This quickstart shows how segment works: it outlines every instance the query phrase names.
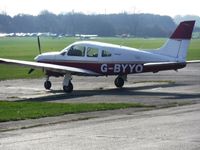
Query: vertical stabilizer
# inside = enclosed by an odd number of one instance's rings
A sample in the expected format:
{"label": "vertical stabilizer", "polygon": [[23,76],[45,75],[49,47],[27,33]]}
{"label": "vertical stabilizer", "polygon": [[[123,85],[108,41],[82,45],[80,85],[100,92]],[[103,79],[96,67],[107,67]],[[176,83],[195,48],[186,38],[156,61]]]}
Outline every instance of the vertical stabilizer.
{"label": "vertical stabilizer", "polygon": [[173,33],[167,41],[161,48],[156,51],[153,51],[156,53],[167,56],[175,58],[176,60],[180,62],[184,62],[186,60],[187,52],[190,42],[192,36],[192,32],[194,27],[195,21],[183,21],[185,22],[181,22]]}

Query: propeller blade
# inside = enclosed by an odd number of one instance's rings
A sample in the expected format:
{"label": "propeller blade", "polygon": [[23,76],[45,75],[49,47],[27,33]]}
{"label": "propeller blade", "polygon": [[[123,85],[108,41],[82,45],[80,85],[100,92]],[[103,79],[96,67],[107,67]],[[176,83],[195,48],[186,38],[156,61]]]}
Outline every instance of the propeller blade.
{"label": "propeller blade", "polygon": [[37,36],[37,40],[38,44],[39,54],[41,54],[41,49],[40,40],[39,36]]}
{"label": "propeller blade", "polygon": [[30,74],[36,69],[31,68],[28,73],[29,74]]}

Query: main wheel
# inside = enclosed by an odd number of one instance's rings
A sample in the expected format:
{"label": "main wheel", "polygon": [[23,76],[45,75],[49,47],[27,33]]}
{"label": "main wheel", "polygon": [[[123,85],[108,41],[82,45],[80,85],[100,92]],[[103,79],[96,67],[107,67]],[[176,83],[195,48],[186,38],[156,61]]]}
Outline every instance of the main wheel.
{"label": "main wheel", "polygon": [[124,83],[124,82],[123,78],[119,77],[118,77],[115,79],[115,83],[116,87],[121,88],[123,87]]}
{"label": "main wheel", "polygon": [[65,86],[64,84],[63,88],[64,92],[69,93],[71,93],[73,90],[73,84],[71,82],[70,80],[68,86]]}
{"label": "main wheel", "polygon": [[45,81],[44,84],[45,89],[49,90],[51,87],[51,82],[49,81]]}

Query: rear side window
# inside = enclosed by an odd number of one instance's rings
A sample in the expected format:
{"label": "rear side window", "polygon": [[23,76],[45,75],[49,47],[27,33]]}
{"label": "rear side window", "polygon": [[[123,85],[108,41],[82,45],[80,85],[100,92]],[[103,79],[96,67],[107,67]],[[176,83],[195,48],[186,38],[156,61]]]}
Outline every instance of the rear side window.
{"label": "rear side window", "polygon": [[87,57],[98,57],[98,48],[88,47],[87,50]]}
{"label": "rear side window", "polygon": [[68,56],[85,56],[85,47],[80,45],[75,45],[71,47],[68,52]]}
{"label": "rear side window", "polygon": [[107,50],[102,50],[102,57],[111,57],[112,54]]}

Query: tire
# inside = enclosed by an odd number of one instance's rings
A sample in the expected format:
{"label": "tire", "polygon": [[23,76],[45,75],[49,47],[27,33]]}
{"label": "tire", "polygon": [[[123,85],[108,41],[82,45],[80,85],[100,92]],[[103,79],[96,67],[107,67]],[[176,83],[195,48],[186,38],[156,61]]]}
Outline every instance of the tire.
{"label": "tire", "polygon": [[68,85],[69,86],[63,86],[63,91],[67,93],[71,93],[73,90],[73,85],[70,81]]}
{"label": "tire", "polygon": [[51,82],[49,81],[45,81],[44,84],[45,89],[49,90],[51,87]]}
{"label": "tire", "polygon": [[119,88],[122,88],[124,84],[124,82],[123,78],[119,77],[118,76],[115,80],[115,86]]}

